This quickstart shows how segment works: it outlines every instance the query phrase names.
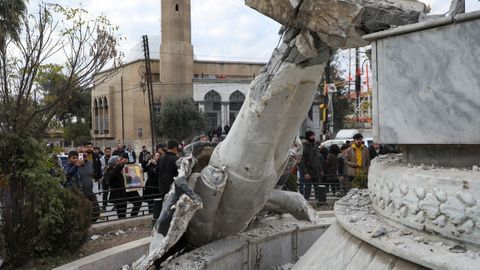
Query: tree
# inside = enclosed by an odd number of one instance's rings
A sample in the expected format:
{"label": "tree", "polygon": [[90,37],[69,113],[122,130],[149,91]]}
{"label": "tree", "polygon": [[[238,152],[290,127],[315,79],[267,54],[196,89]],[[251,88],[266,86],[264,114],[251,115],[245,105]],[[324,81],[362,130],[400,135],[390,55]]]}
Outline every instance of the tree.
{"label": "tree", "polygon": [[178,141],[191,139],[196,135],[206,129],[206,119],[203,113],[195,105],[191,98],[172,98],[165,101],[161,109],[159,123],[159,133],[166,138],[180,140]]}
{"label": "tree", "polygon": [[334,115],[333,113],[334,121],[333,119],[335,132],[337,132],[342,129],[344,128],[345,121],[345,117],[353,113],[353,108],[351,103],[348,99],[348,93],[345,92],[342,88],[341,91],[333,94],[333,101],[334,107],[333,105]]}
{"label": "tree", "polygon": [[[89,18],[87,12],[80,8],[66,8],[59,5],[40,3],[34,13],[23,16],[21,4],[14,12],[0,9],[2,24],[0,28],[0,154],[0,204],[4,207],[0,213],[2,220],[2,229],[8,262],[15,267],[20,265],[30,258],[50,252],[77,247],[85,237],[85,232],[89,217],[83,199],[61,188],[57,177],[46,173],[48,169],[47,162],[48,156],[44,146],[39,143],[37,138],[42,138],[51,123],[75,98],[91,88],[94,83],[108,79],[111,73],[107,72],[94,79],[94,75],[111,63],[113,67],[118,66],[120,55],[117,50],[118,39],[115,34],[117,27],[110,24],[106,17]],[[64,63],[55,63],[55,59],[62,59]],[[73,220],[78,226],[70,226]],[[25,1],[2,1],[20,3]],[[75,243],[71,245],[73,238]]]}
{"label": "tree", "polygon": [[[71,100],[77,88],[80,92],[92,87],[93,84],[106,80],[112,73],[107,72],[95,77],[95,82],[92,75],[98,73],[111,62],[117,66],[119,59],[119,54],[116,48],[118,41],[114,34],[116,27],[111,25],[104,15],[93,19],[88,19],[86,10],[78,8],[65,8],[59,5],[40,4],[37,13],[24,18],[22,22],[25,30],[18,42],[7,42],[5,52],[0,54],[0,64],[2,68],[0,76],[3,80],[0,85],[0,97],[3,104],[3,111],[0,115],[1,129],[13,132],[25,131],[26,126],[29,134],[41,135],[58,112],[57,110],[63,102]],[[42,74],[53,72],[58,75],[64,76],[53,93],[48,89],[39,86],[39,80],[43,79]],[[67,59],[64,63],[56,65],[49,63],[53,56]],[[55,16],[63,16],[62,20],[54,21]],[[17,55],[8,52],[18,51]]]}
{"label": "tree", "polygon": [[[50,125],[56,127],[63,129],[64,139],[67,141],[73,141],[75,145],[87,141],[91,140],[90,130],[91,124],[91,103],[91,89],[87,89],[73,88],[68,98],[60,101],[56,107],[55,105],[55,115]],[[62,91],[67,80],[66,76],[61,73],[61,68],[56,65],[50,65],[39,74],[38,85],[45,92],[47,97],[54,97],[59,95]]]}
{"label": "tree", "polygon": [[[342,78],[340,69],[335,58],[330,63],[330,68],[329,72],[325,72],[324,76],[329,75],[330,82],[335,84],[337,90],[338,91],[332,94],[333,109],[333,122],[334,130],[337,131],[343,129],[345,122],[345,117],[353,113],[354,111],[351,103],[348,99],[348,94],[345,88],[345,80]],[[322,94],[320,99],[323,103],[327,103],[328,101],[324,94],[325,85],[326,84],[322,83],[318,86]],[[325,77],[322,80],[322,82],[327,82]],[[330,115],[332,112],[329,111]],[[324,104],[326,106],[329,104]]]}
{"label": "tree", "polygon": [[16,41],[18,41],[22,23],[22,17],[24,16],[26,9],[26,1],[22,0],[16,0],[14,1],[1,1],[0,4],[0,48],[4,48],[8,37]]}

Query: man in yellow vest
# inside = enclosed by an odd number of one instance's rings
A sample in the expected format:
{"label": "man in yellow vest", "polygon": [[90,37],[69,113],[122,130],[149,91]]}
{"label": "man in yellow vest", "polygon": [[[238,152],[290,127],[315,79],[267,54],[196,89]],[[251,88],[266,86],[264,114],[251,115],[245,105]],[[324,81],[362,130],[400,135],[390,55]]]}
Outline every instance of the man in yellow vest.
{"label": "man in yellow vest", "polygon": [[348,169],[347,174],[352,181],[355,176],[368,176],[368,168],[370,164],[369,152],[363,143],[363,137],[359,132],[353,136],[353,143],[350,148],[346,150],[346,154],[345,158]]}

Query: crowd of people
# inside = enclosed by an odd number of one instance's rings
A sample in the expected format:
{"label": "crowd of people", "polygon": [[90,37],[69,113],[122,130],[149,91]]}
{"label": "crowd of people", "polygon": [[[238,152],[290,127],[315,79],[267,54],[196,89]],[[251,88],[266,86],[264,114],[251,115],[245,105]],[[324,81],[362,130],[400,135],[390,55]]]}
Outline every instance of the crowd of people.
{"label": "crowd of people", "polygon": [[[153,200],[165,196],[178,173],[176,161],[183,147],[184,146],[173,139],[166,144],[157,145],[154,153],[150,153],[145,145],[138,156],[131,145],[117,144],[117,148],[106,147],[103,151],[89,142],[68,153],[68,162],[62,167],[66,176],[65,188],[78,188],[91,203],[92,207],[92,222],[99,220],[101,212],[116,211],[117,218],[125,218],[127,214],[127,203],[133,204],[129,216],[138,216],[143,201],[147,203],[149,213],[153,213]],[[362,134],[355,134],[352,142],[348,141],[341,146],[334,144],[327,148],[320,145],[312,131],[306,131],[303,143],[303,152],[302,159],[295,168],[295,173],[300,183],[299,190],[306,199],[310,199],[312,187],[314,187],[315,198],[320,199],[319,183],[323,185],[337,195],[347,192],[356,178],[366,180],[371,159],[386,153],[382,145],[375,143],[367,148],[364,144]],[[138,189],[129,189],[126,185],[124,168],[128,164],[138,164],[146,175],[146,179],[141,195]],[[219,139],[218,134],[204,134],[195,139],[201,141],[214,141]],[[99,193],[94,193],[94,184],[98,185]],[[229,132],[229,127],[225,127],[225,134]],[[217,132],[222,132],[220,127]]]}
{"label": "crowd of people", "polygon": [[[89,142],[68,153],[68,161],[62,166],[66,177],[65,188],[78,188],[90,202],[92,206],[92,222],[98,221],[101,213],[114,210],[119,218],[125,218],[127,214],[127,204],[131,202],[133,206],[130,212],[130,217],[138,215],[143,202],[147,202],[149,213],[153,212],[153,199],[162,198],[169,190],[174,178],[177,174],[177,167],[175,163],[181,147],[178,142],[172,140],[165,144],[157,145],[155,153],[151,154],[144,145],[138,156],[138,161],[133,147],[120,144],[114,149],[106,147],[103,151]],[[148,176],[141,195],[137,189],[129,189],[126,185],[124,169],[127,164],[138,164]],[[98,185],[99,193],[94,193],[94,184]],[[110,205],[112,209],[106,209]]]}
{"label": "crowd of people", "polygon": [[319,144],[316,139],[314,132],[308,130],[303,141],[303,153],[302,158],[297,167],[297,176],[299,180],[299,190],[306,199],[310,199],[312,186],[314,187],[315,198],[319,201],[321,196],[320,184],[336,195],[343,195],[349,190],[357,180],[356,186],[366,186],[368,181],[367,176],[371,160],[379,155],[387,154],[383,146],[376,142],[368,147],[365,146],[362,134],[358,133],[353,136],[353,141],[347,141],[341,146],[334,144],[328,148]]}
{"label": "crowd of people", "polygon": [[230,131],[230,127],[229,125],[225,125],[223,128],[223,130],[221,126],[216,127],[218,128],[213,128],[210,130],[209,130],[208,134],[207,134],[203,136],[208,136],[208,140],[212,142],[218,142],[222,141],[225,136],[228,135],[229,131]]}

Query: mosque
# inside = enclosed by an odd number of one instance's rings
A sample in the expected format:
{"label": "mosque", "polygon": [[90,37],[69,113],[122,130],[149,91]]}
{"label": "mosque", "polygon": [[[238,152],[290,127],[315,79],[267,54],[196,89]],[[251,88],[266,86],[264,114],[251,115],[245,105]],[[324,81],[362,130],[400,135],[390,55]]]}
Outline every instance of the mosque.
{"label": "mosque", "polygon": [[[215,128],[219,126],[232,125],[242,105],[249,88],[250,83],[266,63],[239,62],[225,61],[209,61],[196,59],[191,41],[191,31],[190,0],[161,0],[161,35],[149,36],[150,62],[152,76],[153,102],[154,113],[159,114],[163,102],[169,98],[183,96],[192,97],[194,101],[205,113],[208,119],[209,128]],[[98,146],[111,146],[118,142],[131,145],[138,149],[143,145],[151,145],[150,115],[148,94],[146,83],[145,60],[143,42],[139,42],[127,54],[124,62],[108,80],[95,84],[92,94],[92,137]]]}

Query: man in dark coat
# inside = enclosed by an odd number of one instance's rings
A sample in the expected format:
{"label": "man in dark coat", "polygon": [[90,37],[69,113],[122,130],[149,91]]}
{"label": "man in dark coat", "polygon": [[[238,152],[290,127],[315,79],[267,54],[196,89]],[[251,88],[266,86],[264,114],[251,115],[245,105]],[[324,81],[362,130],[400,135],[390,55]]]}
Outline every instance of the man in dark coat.
{"label": "man in dark coat", "polygon": [[230,130],[230,126],[229,125],[225,125],[224,127],[224,131],[225,135],[229,135],[228,134]]}
{"label": "man in dark coat", "polygon": [[114,204],[117,214],[118,218],[125,218],[127,210],[127,202],[133,203],[133,207],[131,211],[130,216],[137,216],[142,203],[139,195],[137,191],[131,191],[127,192],[126,190],[124,178],[122,171],[124,167],[128,162],[128,156],[126,153],[121,156],[112,156],[109,160],[107,170],[106,168],[105,178],[107,178],[110,185],[110,201]]}
{"label": "man in dark coat", "polygon": [[178,152],[178,142],[173,140],[167,142],[167,151],[165,155],[161,157],[158,161],[157,168],[159,191],[159,197],[163,199],[165,195],[169,191],[170,187],[174,180],[174,179],[178,174],[178,168],[176,164]]}
{"label": "man in dark coat", "polygon": [[147,164],[151,157],[151,155],[149,151],[148,151],[146,146],[144,146],[143,145],[142,150],[139,155],[139,163],[141,164],[142,168],[144,171],[145,173],[146,169],[145,168]]}
{"label": "man in dark coat", "polygon": [[118,143],[117,144],[117,148],[113,151],[112,156],[121,156],[126,152],[125,149],[124,149],[122,144]]}
{"label": "man in dark coat", "polygon": [[323,158],[320,154],[316,144],[316,140],[314,132],[310,131],[306,131],[305,136],[307,141],[303,143],[303,155],[298,167],[299,167],[302,178],[303,177],[305,184],[304,197],[308,200],[310,196],[312,183],[314,185],[315,193],[315,197],[319,200],[319,193],[318,184],[320,179],[323,175]]}
{"label": "man in dark coat", "polygon": [[[93,168],[92,163],[86,159],[86,152],[83,152],[84,147],[79,147],[80,153],[76,151],[70,151],[68,155],[68,162],[69,163],[65,164],[64,170],[67,178],[66,187],[69,188],[77,187],[91,203],[92,207],[92,222],[94,222],[98,219],[100,212],[99,204],[93,191],[93,180],[92,182]],[[79,158],[80,154],[82,158]]]}
{"label": "man in dark coat", "polygon": [[156,153],[153,157],[152,156],[145,166],[144,170],[147,174],[147,179],[145,183],[145,187],[143,193],[143,199],[148,205],[149,213],[153,213],[154,208],[153,207],[153,203],[154,199],[158,198],[159,189],[157,173],[157,164],[160,157],[160,153]]}
{"label": "man in dark coat", "polygon": [[369,154],[370,158],[370,160],[372,160],[379,155],[385,155],[386,153],[382,145],[376,142],[373,143],[373,144],[368,147]]}
{"label": "man in dark coat", "polygon": [[87,160],[92,163],[93,169],[93,178],[97,183],[103,177],[101,165],[100,156],[99,154],[94,152],[94,147],[92,143],[87,141],[84,145],[84,149],[86,152],[86,160]]}

